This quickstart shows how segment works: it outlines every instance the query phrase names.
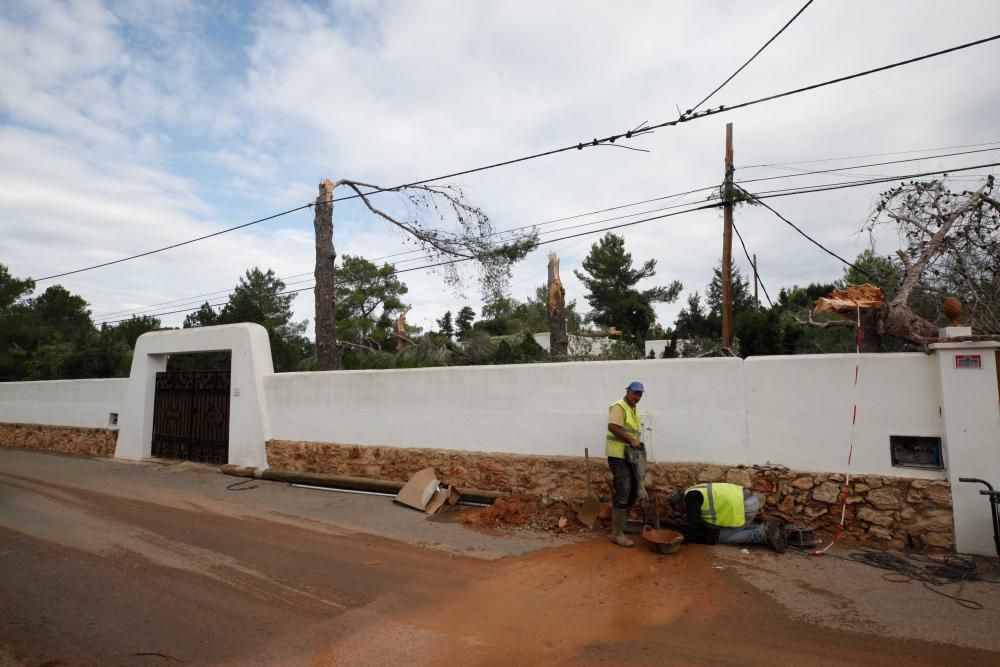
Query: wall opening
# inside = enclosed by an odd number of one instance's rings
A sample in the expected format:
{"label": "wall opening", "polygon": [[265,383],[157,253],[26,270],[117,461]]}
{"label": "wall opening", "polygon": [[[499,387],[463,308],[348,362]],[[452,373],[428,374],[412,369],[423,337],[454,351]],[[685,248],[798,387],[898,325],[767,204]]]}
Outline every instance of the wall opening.
{"label": "wall opening", "polygon": [[940,437],[890,435],[891,462],[893,466],[898,467],[933,469],[944,469],[944,463],[942,441]]}

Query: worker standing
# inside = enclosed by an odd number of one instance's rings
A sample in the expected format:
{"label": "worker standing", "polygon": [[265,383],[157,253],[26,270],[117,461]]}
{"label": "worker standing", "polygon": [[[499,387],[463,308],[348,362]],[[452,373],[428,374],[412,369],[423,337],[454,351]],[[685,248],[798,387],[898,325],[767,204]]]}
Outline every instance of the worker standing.
{"label": "worker standing", "polygon": [[609,411],[605,451],[613,478],[612,527],[612,541],[619,546],[632,547],[634,542],[624,535],[628,511],[635,501],[642,481],[635,478],[634,470],[626,456],[626,447],[641,448],[642,425],[637,406],[643,395],[644,388],[641,382],[633,381],[628,386],[624,397],[611,405]]}

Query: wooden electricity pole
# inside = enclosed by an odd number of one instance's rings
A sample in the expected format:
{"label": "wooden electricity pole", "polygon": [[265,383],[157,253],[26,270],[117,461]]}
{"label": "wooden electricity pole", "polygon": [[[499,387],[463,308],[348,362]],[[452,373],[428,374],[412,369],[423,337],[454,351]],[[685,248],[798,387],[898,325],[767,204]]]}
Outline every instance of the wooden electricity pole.
{"label": "wooden electricity pole", "polygon": [[733,332],[731,259],[732,249],[733,177],[733,160],[732,123],[726,123],[725,178],[723,190],[724,196],[724,223],[722,269],[721,275],[722,283],[722,348],[731,349]]}

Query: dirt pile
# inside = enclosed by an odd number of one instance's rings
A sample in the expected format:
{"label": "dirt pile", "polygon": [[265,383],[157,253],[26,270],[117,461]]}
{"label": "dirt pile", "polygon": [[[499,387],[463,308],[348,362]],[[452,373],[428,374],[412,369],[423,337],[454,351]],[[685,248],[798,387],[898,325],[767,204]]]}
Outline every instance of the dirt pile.
{"label": "dirt pile", "polygon": [[477,511],[464,513],[464,520],[467,525],[494,528],[517,528],[531,530],[562,532],[576,532],[588,530],[575,519],[576,511],[570,504],[564,501],[545,501],[537,495],[525,494],[515,494],[497,499],[494,504]]}

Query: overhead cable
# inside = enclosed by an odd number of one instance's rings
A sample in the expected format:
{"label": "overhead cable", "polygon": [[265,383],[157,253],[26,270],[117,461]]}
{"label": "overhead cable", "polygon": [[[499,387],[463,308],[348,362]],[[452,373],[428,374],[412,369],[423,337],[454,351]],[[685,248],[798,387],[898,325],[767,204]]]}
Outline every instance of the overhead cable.
{"label": "overhead cable", "polygon": [[[332,198],[329,203],[347,200],[378,193],[393,191],[455,177],[474,173],[574,150],[582,150],[587,147],[612,144],[621,139],[629,139],[651,133],[657,129],[675,126],[679,124],[797,94],[873,74],[980,45],[1000,39],[1000,33],[993,36],[887,65],[788,91],[729,106],[723,105],[717,108],[682,116],[674,120],[651,125],[644,124],[625,132],[517,158],[420,180],[387,188],[377,188],[364,193]],[[199,237],[115,260],[35,279],[35,283],[104,267],[147,256],[220,235],[312,207],[313,201],[301,206]]]}
{"label": "overhead cable", "polygon": [[771,44],[786,29],[803,13],[808,6],[812,4],[813,0],[808,0],[778,31],[745,62],[738,69],[703,99],[686,112],[685,115],[690,115],[698,109],[734,78]]}
{"label": "overhead cable", "polygon": [[[881,162],[851,165],[829,169],[806,171],[793,174],[740,180],[740,184],[795,178],[819,174],[834,173],[885,165],[927,160],[1000,150],[1000,146],[986,149],[948,153]],[[542,222],[496,231],[495,235],[504,234],[548,225],[653,202],[676,198],[687,195],[716,189],[718,185],[710,185],[675,193],[636,201],[605,208],[548,220]],[[159,303],[132,309],[126,309],[103,314],[99,317],[109,317],[124,313],[137,313],[152,308],[227,293],[232,290],[220,290],[213,292]],[[642,215],[678,207],[676,205],[633,213],[591,222],[580,226],[602,223],[633,216]],[[378,257],[367,260],[372,262],[425,252],[421,249],[412,249]],[[856,174],[850,176],[863,179],[867,182],[873,177],[892,180],[899,177]],[[312,274],[312,271],[279,278],[285,280]],[[424,256],[398,261],[394,264],[412,261],[419,261],[428,259]],[[826,161],[826,159],[818,159],[795,162],[787,164],[800,164]],[[999,142],[984,143],[950,147],[957,148],[988,145]],[[883,155],[903,154],[917,151],[902,151]],[[559,229],[571,229],[579,226],[572,226]],[[767,192],[780,192],[789,190],[776,190]],[[941,149],[917,149],[920,150],[945,150]]]}
{"label": "overhead cable", "polygon": [[927,152],[941,150],[951,150],[963,148],[970,148],[1000,144],[1000,140],[987,142],[951,146],[916,149],[883,153],[869,154],[824,158],[809,160],[803,160],[751,165],[735,166],[736,170],[756,168],[778,167],[819,162],[837,161],[851,159],[858,159],[876,157],[883,157],[906,154],[921,152]]}
{"label": "overhead cable", "polygon": [[731,222],[732,227],[740,242],[746,257],[753,270],[755,282],[760,285],[764,292],[770,306],[773,307],[773,303],[761,278],[757,270],[756,264],[749,254],[748,250],[743,238],[734,222]]}
{"label": "overhead cable", "polygon": [[[754,200],[763,204],[763,199],[814,193],[880,184],[934,175],[955,173],[984,168],[1000,166],[1000,162],[995,162],[958,168],[906,174],[849,183],[785,189],[752,193],[747,192]],[[535,247],[559,241],[643,223],[692,212],[722,206],[717,201],[706,205],[682,211],[660,215],[598,229],[546,240],[538,242]],[[421,266],[395,270],[393,274],[433,268],[468,261],[475,258],[460,258]],[[789,221],[785,220],[810,241],[839,260],[869,276],[864,270],[836,255],[800,230]],[[180,312],[192,312],[191,308],[174,311],[148,314],[152,316],[174,314]],[[285,291],[281,294],[302,292],[314,287],[307,287],[301,289]],[[102,324],[113,324],[130,318],[102,322]],[[777,215],[776,211],[769,206],[765,205]],[[220,303],[211,305],[224,305],[225,301]]]}

